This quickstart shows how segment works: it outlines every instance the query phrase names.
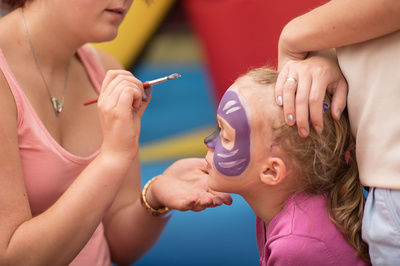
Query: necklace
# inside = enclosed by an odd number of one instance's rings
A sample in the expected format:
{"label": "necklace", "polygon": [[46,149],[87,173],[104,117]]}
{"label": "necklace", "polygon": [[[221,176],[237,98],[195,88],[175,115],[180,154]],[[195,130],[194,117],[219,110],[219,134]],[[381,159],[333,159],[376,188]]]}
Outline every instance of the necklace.
{"label": "necklace", "polygon": [[62,112],[63,108],[66,91],[68,84],[68,80],[70,65],[71,60],[69,61],[67,66],[66,69],[65,78],[65,82],[62,96],[60,101],[57,97],[52,96],[50,90],[43,73],[41,69],[40,63],[39,61],[32,42],[26,25],[26,22],[24,14],[24,10],[25,9],[21,8],[23,24],[26,36],[33,55],[34,59],[35,62],[46,89],[51,102],[55,111],[56,115],[56,116]]}

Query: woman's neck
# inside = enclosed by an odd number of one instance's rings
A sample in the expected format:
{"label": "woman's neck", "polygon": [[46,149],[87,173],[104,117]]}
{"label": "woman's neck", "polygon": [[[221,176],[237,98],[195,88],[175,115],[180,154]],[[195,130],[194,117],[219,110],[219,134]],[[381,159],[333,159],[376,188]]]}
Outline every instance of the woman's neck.
{"label": "woman's neck", "polygon": [[[63,71],[74,55],[76,51],[83,43],[80,43],[65,32],[61,32],[59,22],[57,23],[53,22],[51,14],[49,11],[45,12],[44,7],[38,4],[34,1],[22,10],[22,9],[15,10],[12,15],[17,24],[21,26],[23,36],[22,40],[25,40],[25,45],[39,60],[43,70],[56,71],[59,69]],[[32,51],[31,45],[34,50]]]}

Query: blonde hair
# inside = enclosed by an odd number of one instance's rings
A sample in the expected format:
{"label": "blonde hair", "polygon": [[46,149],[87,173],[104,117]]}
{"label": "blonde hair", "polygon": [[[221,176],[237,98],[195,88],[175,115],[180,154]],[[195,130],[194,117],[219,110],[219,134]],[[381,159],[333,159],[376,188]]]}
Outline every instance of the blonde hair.
{"label": "blonde hair", "polygon": [[[354,149],[348,149],[354,145],[354,140],[351,134],[349,123],[346,111],[344,111],[341,117],[338,121],[334,120],[329,111],[325,111],[323,117],[324,129],[321,135],[312,130],[307,138],[303,138],[298,135],[297,126],[290,127],[285,123],[279,123],[282,125],[273,128],[274,136],[277,144],[289,158],[295,162],[295,170],[300,172],[303,179],[303,185],[297,192],[304,192],[312,195],[323,194],[327,194],[327,203],[330,217],[339,230],[343,233],[346,239],[357,251],[359,256],[369,263],[368,247],[361,237],[361,225],[365,200],[360,182]],[[266,67],[252,69],[244,75],[249,76],[256,82],[263,85],[275,85],[278,73],[274,70]],[[325,102],[330,103],[330,97],[326,96]]]}

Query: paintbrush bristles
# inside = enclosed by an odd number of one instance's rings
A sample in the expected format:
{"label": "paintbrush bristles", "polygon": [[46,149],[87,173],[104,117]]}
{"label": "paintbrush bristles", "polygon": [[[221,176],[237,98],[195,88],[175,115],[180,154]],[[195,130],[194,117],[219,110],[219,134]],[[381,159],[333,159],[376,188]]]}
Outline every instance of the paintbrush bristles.
{"label": "paintbrush bristles", "polygon": [[176,73],[172,74],[171,75],[160,78],[146,82],[146,83],[150,85],[154,85],[168,80],[175,79],[180,77],[182,76]]}
{"label": "paintbrush bristles", "polygon": [[175,79],[181,77],[181,75],[177,73],[175,73],[170,75],[169,74],[168,79]]}

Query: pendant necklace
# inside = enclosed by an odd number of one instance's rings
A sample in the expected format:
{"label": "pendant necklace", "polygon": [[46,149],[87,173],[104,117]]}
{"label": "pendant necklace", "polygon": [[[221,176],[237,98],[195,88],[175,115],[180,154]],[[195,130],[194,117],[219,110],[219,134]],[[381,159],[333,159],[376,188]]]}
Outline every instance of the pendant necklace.
{"label": "pendant necklace", "polygon": [[40,63],[39,61],[32,42],[26,25],[26,22],[24,14],[24,10],[25,9],[21,8],[23,24],[26,36],[30,47],[37,67],[46,89],[51,102],[53,107],[55,111],[56,116],[62,112],[63,108],[66,91],[68,83],[68,79],[71,60],[68,63],[65,73],[65,82],[62,96],[60,100],[57,98],[52,96],[50,92],[50,90],[43,73],[41,69]]}

